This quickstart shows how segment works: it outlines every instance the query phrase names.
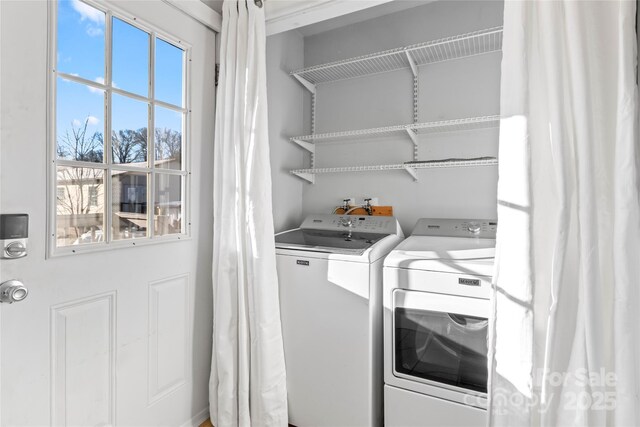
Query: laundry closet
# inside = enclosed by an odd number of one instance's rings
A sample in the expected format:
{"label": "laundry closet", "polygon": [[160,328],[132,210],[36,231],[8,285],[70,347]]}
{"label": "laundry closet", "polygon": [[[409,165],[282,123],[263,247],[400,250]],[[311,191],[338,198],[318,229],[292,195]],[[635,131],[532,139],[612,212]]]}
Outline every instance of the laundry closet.
{"label": "laundry closet", "polygon": [[[490,279],[495,241],[503,2],[400,2],[390,3],[267,38],[267,70],[273,202],[280,304],[288,389],[289,423],[296,425],[421,425],[426,416],[435,425],[486,425],[487,350],[486,345]],[[407,247],[413,257],[439,258],[429,269],[452,265],[442,273],[409,271],[421,261],[401,254],[398,262],[387,265],[396,248]],[[484,270],[461,260],[477,256],[478,245],[486,246]],[[372,211],[389,208],[394,212],[386,224]],[[442,291],[450,305],[432,306],[423,302],[436,299]],[[459,218],[455,220],[422,221],[423,227],[413,227],[420,218]],[[347,216],[357,206],[364,206],[367,212]],[[458,338],[450,329],[462,330]],[[408,342],[396,337],[416,337]],[[466,303],[477,300],[478,307]]]}
{"label": "laundry closet", "polygon": [[[354,204],[362,204],[365,198],[373,198],[378,205],[393,206],[393,212],[407,235],[420,217],[494,218],[496,214],[498,127],[503,1],[394,2],[272,36],[267,38],[267,64],[270,140],[273,186],[274,216],[276,231],[297,227],[307,214],[329,213],[346,198],[355,198]],[[389,51],[396,48],[400,55],[384,55],[376,61],[362,61],[360,57]],[[407,55],[419,66],[397,65]],[[321,67],[339,61],[338,67]]]}

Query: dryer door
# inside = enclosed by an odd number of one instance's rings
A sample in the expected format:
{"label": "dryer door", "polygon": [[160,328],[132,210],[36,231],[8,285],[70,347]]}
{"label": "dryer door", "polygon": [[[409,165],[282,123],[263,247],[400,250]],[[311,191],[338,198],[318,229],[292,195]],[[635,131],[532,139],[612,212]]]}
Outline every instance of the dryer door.
{"label": "dryer door", "polygon": [[473,394],[484,394],[487,390],[487,346],[488,318],[490,307],[489,300],[398,289],[393,292],[393,374],[398,377]]}

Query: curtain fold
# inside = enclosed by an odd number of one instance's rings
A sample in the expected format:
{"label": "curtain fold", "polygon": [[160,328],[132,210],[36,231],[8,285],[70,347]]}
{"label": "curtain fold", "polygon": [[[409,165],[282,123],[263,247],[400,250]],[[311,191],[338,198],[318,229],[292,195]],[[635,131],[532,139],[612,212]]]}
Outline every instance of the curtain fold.
{"label": "curtain fold", "polygon": [[635,0],[578,2],[565,0],[546,2],[505,1],[502,73],[498,200],[498,229],[494,283],[494,316],[490,337],[489,424],[493,426],[566,425],[627,426],[640,425],[640,322],[635,314],[640,306],[640,191],[636,65]]}
{"label": "curtain fold", "polygon": [[264,10],[251,0],[224,0],[220,53],[220,69],[215,121],[213,275],[213,342],[209,397],[211,420],[216,427],[239,426],[287,426],[286,380],[280,318],[272,209],[267,110],[266,69],[265,59],[266,43]]}

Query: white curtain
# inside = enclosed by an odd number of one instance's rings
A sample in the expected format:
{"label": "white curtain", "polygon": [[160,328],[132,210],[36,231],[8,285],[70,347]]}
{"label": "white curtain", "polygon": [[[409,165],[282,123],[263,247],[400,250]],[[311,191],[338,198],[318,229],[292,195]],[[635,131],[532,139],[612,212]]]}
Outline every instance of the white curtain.
{"label": "white curtain", "polygon": [[498,218],[499,222],[494,301],[496,320],[492,323],[489,425],[495,426],[640,426],[640,236],[636,64],[635,1],[505,1],[501,102],[501,122],[499,155]]}
{"label": "white curtain", "polygon": [[280,318],[272,210],[268,130],[265,52],[266,44],[264,10],[252,0],[225,0],[223,6],[220,70],[215,123],[213,272],[213,345],[210,384],[210,413],[215,427],[240,426],[287,426],[286,380]]}

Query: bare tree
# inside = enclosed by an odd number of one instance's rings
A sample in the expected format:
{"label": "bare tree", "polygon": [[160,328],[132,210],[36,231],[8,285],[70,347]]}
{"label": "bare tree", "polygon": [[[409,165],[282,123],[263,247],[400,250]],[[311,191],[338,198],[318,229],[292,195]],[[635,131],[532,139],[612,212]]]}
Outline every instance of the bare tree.
{"label": "bare tree", "polygon": [[67,129],[63,135],[57,140],[57,154],[58,158],[70,160],[93,162],[99,163],[103,161],[104,145],[103,134],[99,132],[95,132],[87,136],[87,130],[89,122],[89,115],[82,124],[77,128],[72,122],[71,129]]}
{"label": "bare tree", "polygon": [[[94,216],[99,214],[90,212],[94,206],[88,187],[92,187],[97,194],[102,194],[104,180],[102,168],[94,168],[59,166],[57,170],[57,188],[64,191],[57,193],[57,213],[67,216],[67,223],[65,229],[73,229],[75,237],[80,237],[85,231],[96,229]],[[71,128],[66,130],[64,134],[57,139],[57,154],[58,158],[77,161],[103,163],[104,143],[103,134],[99,132],[88,133],[89,116],[78,128],[72,123]],[[66,230],[65,237],[69,237]]]}
{"label": "bare tree", "polygon": [[147,128],[143,128],[136,130],[130,130],[130,129],[115,131],[112,132],[112,145],[113,161],[120,164],[143,162],[146,160],[147,154]]}
{"label": "bare tree", "polygon": [[180,162],[181,158],[182,145],[181,132],[175,131],[168,128],[155,128],[154,136],[155,138],[155,160],[161,160],[170,159]]}

